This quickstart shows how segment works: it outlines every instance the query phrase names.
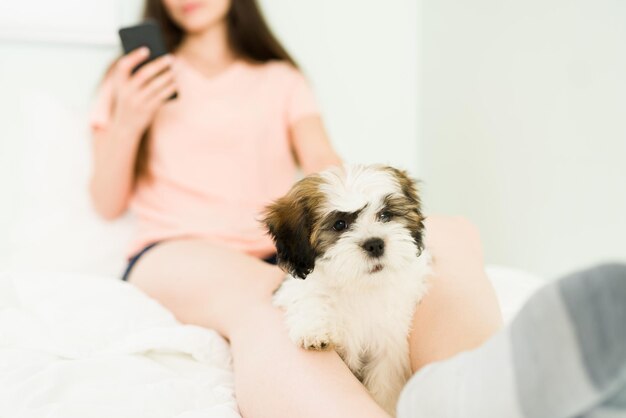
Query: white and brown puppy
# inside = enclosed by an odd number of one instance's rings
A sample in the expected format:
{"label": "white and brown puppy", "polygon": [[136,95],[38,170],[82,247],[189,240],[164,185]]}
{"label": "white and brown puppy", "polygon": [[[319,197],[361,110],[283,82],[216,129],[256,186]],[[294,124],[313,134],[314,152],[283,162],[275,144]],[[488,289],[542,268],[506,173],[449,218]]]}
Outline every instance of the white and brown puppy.
{"label": "white and brown puppy", "polygon": [[268,208],[264,221],[276,245],[279,265],[290,274],[275,294],[274,303],[284,309],[290,336],[295,343],[307,349],[334,348],[351,370],[364,384],[378,403],[392,415],[401,389],[410,375],[408,336],[415,307],[426,291],[425,276],[429,271],[427,254],[422,254],[423,219],[416,184],[402,171],[387,166],[371,165],[339,168],[306,177],[295,184],[289,193]]}

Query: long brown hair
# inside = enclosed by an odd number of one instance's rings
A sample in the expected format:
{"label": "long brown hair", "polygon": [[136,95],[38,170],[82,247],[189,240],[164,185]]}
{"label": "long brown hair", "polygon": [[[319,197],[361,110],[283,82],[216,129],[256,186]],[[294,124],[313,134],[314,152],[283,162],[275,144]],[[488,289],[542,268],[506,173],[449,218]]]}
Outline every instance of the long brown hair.
{"label": "long brown hair", "polygon": [[[286,61],[297,68],[296,62],[273,34],[266,22],[256,0],[231,0],[231,5],[226,17],[228,42],[234,53],[241,58],[260,63],[276,60]],[[146,19],[155,19],[161,27],[168,52],[174,52],[183,40],[185,33],[171,18],[161,0],[146,0],[143,16]],[[141,177],[148,177],[149,139],[148,130],[142,136],[136,157],[134,171],[136,180]]]}

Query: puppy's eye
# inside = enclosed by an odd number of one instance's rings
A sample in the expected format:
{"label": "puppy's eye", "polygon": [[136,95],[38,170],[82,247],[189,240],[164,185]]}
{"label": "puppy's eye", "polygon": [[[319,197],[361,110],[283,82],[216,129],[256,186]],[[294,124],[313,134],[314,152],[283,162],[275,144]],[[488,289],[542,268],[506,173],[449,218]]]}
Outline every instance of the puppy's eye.
{"label": "puppy's eye", "polygon": [[338,220],[334,223],[333,228],[336,231],[342,231],[346,229],[347,227],[347,222],[343,220]]}
{"label": "puppy's eye", "polygon": [[393,216],[393,215],[390,211],[386,210],[379,214],[379,220],[382,222],[388,222]]}

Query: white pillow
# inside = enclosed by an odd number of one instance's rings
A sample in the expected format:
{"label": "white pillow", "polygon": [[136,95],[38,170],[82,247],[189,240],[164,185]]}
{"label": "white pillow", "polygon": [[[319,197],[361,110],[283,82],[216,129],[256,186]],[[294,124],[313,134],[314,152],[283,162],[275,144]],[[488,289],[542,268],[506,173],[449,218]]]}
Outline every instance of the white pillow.
{"label": "white pillow", "polygon": [[505,323],[509,323],[533,294],[547,283],[546,280],[527,272],[507,267],[495,265],[487,265],[486,272],[495,290],[500,306],[503,318]]}
{"label": "white pillow", "polygon": [[23,95],[20,103],[23,131],[20,171],[14,176],[18,184],[13,204],[17,205],[16,216],[9,228],[8,236],[0,239],[8,240],[8,254],[4,254],[5,261],[0,269],[57,271],[113,275],[119,276],[125,265],[125,250],[134,226],[129,216],[115,222],[106,222],[98,218],[91,205],[88,190],[88,185],[91,166],[91,143],[86,110],[77,111],[56,98],[34,91]]}

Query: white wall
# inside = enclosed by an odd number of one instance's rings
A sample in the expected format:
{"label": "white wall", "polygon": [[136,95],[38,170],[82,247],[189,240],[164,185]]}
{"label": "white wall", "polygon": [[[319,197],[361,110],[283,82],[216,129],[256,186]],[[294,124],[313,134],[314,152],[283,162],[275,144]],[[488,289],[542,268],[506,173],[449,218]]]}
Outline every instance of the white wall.
{"label": "white wall", "polygon": [[266,15],[276,33],[299,62],[314,85],[332,139],[342,156],[350,162],[384,162],[406,168],[415,173],[419,172],[418,160],[417,91],[417,62],[418,24],[417,3],[413,0],[364,1],[360,0],[260,0]]}
{"label": "white wall", "polygon": [[[63,134],[73,136],[74,132],[47,131],[40,125],[45,124],[52,128],[51,115],[40,114],[42,109],[57,111],[68,118],[57,126],[66,126],[69,121],[75,120],[76,130],[86,125],[86,113],[104,69],[117,52],[114,42],[116,27],[133,12],[120,1],[103,3],[98,0],[57,0],[53,6],[42,0],[28,3],[0,0],[0,191],[0,260],[15,248],[15,243],[10,236],[26,225],[17,225],[19,217],[32,208],[24,207],[32,200],[32,196],[50,187],[40,166],[32,164],[46,148],[61,149],[68,143],[62,141]],[[76,150],[66,149],[67,159],[55,166],[56,174],[72,170],[72,162],[80,166],[85,155]],[[34,187],[33,181],[41,175],[45,182]],[[32,132],[38,132],[44,138],[32,138]],[[91,25],[84,23],[87,19],[94,20]],[[38,141],[47,146],[39,146]]]}
{"label": "white wall", "polygon": [[422,53],[423,159],[429,208],[435,212],[466,214],[477,223],[483,234],[488,261],[520,267],[548,276],[554,276],[583,265],[607,259],[626,259],[626,47],[626,2],[619,0],[533,0],[519,1],[483,0],[438,0],[421,2]]}

